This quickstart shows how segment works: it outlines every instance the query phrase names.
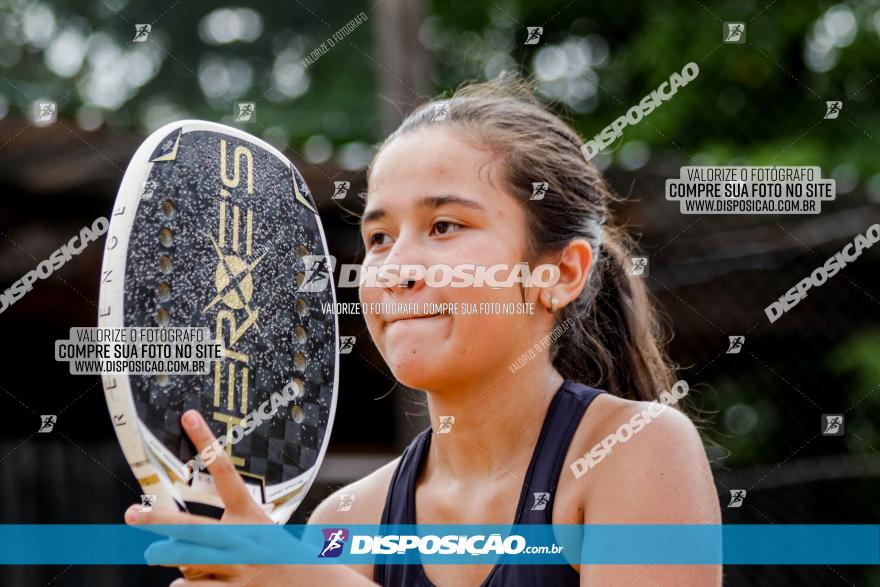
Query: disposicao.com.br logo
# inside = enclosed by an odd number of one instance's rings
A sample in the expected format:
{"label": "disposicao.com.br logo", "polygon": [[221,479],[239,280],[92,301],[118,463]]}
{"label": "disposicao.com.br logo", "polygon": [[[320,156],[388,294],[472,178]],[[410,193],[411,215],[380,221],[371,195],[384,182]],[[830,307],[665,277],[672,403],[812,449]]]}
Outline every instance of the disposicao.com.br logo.
{"label": "disposicao.com.br logo", "polygon": [[564,547],[554,544],[538,546],[529,546],[525,537],[516,533],[504,537],[499,533],[467,535],[458,534],[436,535],[378,535],[350,534],[346,528],[327,528],[322,530],[324,537],[324,545],[317,558],[337,557],[343,552],[345,543],[349,542],[349,555],[406,555],[412,551],[422,555],[469,555],[473,556],[488,555],[545,554],[560,554]]}

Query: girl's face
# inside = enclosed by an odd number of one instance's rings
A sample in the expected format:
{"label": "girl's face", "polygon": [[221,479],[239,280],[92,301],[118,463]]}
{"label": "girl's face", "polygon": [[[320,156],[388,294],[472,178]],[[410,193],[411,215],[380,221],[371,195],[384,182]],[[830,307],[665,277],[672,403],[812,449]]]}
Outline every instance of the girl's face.
{"label": "girl's face", "polygon": [[[440,124],[403,135],[385,146],[374,163],[360,232],[366,248],[364,268],[386,264],[413,264],[422,266],[471,264],[488,267],[499,263],[512,267],[523,261],[526,239],[526,217],[523,203],[503,190],[502,167],[487,153],[462,140],[456,131]],[[503,304],[523,302],[519,284],[504,288],[431,286],[422,277],[408,288],[361,285],[359,292],[369,332],[395,377],[405,385],[419,389],[439,390],[503,375],[510,365],[540,338],[541,329],[549,329],[550,319],[536,298],[538,292],[526,289],[527,302],[534,302],[535,316],[503,314],[464,314],[462,305]],[[416,304],[416,313],[423,314],[425,304],[459,304],[459,313],[426,317],[370,312],[370,304]],[[511,273],[504,270],[496,276],[502,281]]]}

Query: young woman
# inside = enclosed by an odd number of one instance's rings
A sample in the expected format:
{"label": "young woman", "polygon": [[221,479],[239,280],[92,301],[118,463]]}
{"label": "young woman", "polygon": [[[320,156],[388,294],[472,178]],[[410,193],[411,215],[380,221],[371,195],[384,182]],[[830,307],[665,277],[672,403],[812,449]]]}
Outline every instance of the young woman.
{"label": "young woman", "polygon": [[[550,263],[558,269],[558,280],[547,287],[431,287],[426,278],[412,279],[400,287],[361,287],[360,297],[363,304],[522,304],[534,303],[534,314],[366,314],[370,334],[397,381],[425,392],[432,427],[416,437],[400,458],[331,495],[314,511],[309,522],[322,525],[393,524],[720,524],[719,505],[699,433],[683,412],[669,408],[579,477],[571,465],[672,386],[674,380],[643,278],[628,275],[624,265],[631,252],[625,233],[614,226],[609,205],[611,197],[599,172],[581,155],[582,140],[563,121],[543,108],[519,78],[504,77],[496,81],[466,86],[450,99],[421,106],[383,143],[368,173],[369,189],[361,224],[366,266],[390,264],[483,266]],[[210,580],[178,580],[174,585],[304,585],[321,582],[343,585],[661,585],[720,585],[721,568],[714,565],[641,565],[487,566],[483,565],[353,566],[332,565],[319,567],[216,566],[199,568],[214,575]],[[223,522],[256,523],[265,521],[224,454],[211,467],[227,508]],[[137,515],[132,508],[126,518],[133,523],[213,523],[193,515],[158,512]],[[200,415],[188,411],[183,425],[199,450],[213,439]],[[336,511],[341,493],[356,495],[350,511]],[[546,188],[544,198],[534,197],[537,182]]]}

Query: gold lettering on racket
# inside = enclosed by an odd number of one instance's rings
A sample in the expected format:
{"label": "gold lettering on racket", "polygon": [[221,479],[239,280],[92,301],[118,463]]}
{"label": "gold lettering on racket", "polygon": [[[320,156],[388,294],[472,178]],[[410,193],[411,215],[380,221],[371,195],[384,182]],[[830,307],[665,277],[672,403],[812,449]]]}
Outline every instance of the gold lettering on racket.
{"label": "gold lettering on racket", "polygon": [[227,171],[226,153],[227,149],[225,140],[220,140],[220,168],[221,178],[225,186],[230,187],[238,187],[240,180],[240,159],[243,155],[247,162],[247,172],[248,194],[253,194],[253,156],[249,149],[243,146],[237,146],[233,153],[233,174],[232,178],[228,178]]}
{"label": "gold lettering on racket", "polygon": [[156,484],[160,482],[158,475],[154,474],[149,476],[137,479],[138,483],[143,487]]}
{"label": "gold lettering on racket", "polygon": [[[238,188],[241,182],[243,161],[247,195],[253,193],[253,154],[245,145],[236,146],[232,154],[232,176],[228,175],[227,140],[220,140],[219,149],[220,176],[223,186],[219,190],[217,238],[208,234],[216,259],[216,268],[214,276],[215,294],[205,307],[204,312],[221,303],[215,319],[217,339],[224,342],[223,360],[215,362],[212,420],[225,423],[227,439],[233,427],[239,424],[248,411],[248,395],[250,368],[248,355],[235,347],[245,333],[257,325],[260,310],[251,303],[254,293],[253,271],[266,254],[253,259],[254,215],[252,208],[233,203],[231,188]],[[227,443],[226,450],[235,466],[244,468],[246,459],[232,454],[233,444]],[[241,240],[244,240],[244,255],[241,254]]]}

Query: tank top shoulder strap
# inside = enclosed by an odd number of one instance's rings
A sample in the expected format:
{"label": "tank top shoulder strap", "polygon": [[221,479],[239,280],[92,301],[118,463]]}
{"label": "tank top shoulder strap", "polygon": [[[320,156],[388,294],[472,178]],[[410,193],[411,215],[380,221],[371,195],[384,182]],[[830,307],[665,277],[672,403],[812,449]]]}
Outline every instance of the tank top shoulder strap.
{"label": "tank top shoulder strap", "polygon": [[570,380],[565,380],[551,402],[525,478],[514,523],[533,524],[552,524],[553,501],[568,448],[586,410],[595,398],[604,392]]}
{"label": "tank top shoulder strap", "polygon": [[388,490],[385,505],[380,524],[415,524],[414,500],[416,483],[420,466],[423,461],[423,456],[430,444],[432,429],[428,428],[418,434],[404,450],[396,468]]}
{"label": "tank top shoulder strap", "polygon": [[[417,435],[404,450],[396,468],[388,490],[380,524],[385,525],[394,525],[415,524],[415,486],[421,464],[430,442],[432,430],[428,428]],[[383,555],[375,558],[373,578],[375,582],[382,586],[418,585],[420,577],[410,565],[385,565]]]}

